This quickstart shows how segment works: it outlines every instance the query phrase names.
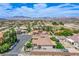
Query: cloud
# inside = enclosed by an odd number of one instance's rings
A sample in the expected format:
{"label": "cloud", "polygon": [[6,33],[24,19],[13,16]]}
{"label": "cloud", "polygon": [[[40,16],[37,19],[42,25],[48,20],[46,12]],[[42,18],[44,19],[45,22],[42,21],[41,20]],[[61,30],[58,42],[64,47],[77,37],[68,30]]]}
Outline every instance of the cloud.
{"label": "cloud", "polygon": [[44,9],[48,6],[46,4],[40,3],[38,4],[34,4],[34,8],[37,9]]}
{"label": "cloud", "polygon": [[[20,16],[34,17],[55,17],[53,16],[57,17],[60,16],[58,17],[65,16],[79,16],[79,10],[79,6],[78,5],[70,4],[61,4],[57,6],[55,6],[47,7],[47,4],[43,4],[39,3],[41,4],[35,4],[34,3],[33,8],[30,8],[26,6],[24,6],[13,8],[14,7],[10,4],[0,4],[0,17],[7,17]],[[78,9],[78,10],[74,10],[72,9],[76,9],[74,8]]]}

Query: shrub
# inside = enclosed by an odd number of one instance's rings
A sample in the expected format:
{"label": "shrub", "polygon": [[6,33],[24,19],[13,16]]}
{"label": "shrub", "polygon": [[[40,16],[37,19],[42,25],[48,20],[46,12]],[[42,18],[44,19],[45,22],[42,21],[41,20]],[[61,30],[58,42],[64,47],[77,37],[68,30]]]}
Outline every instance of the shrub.
{"label": "shrub", "polygon": [[29,41],[26,45],[27,48],[31,48],[32,47],[32,43],[30,42]]}
{"label": "shrub", "polygon": [[62,34],[60,35],[69,36],[73,35],[74,34],[70,31],[66,31],[66,30],[60,33]]}
{"label": "shrub", "polygon": [[57,41],[55,37],[52,37],[51,40],[56,41]]}
{"label": "shrub", "polygon": [[56,47],[58,49],[64,49],[64,47],[61,43],[57,42],[55,43],[57,44]]}
{"label": "shrub", "polygon": [[46,26],[46,31],[52,31],[52,27],[50,26]]}
{"label": "shrub", "polygon": [[74,33],[79,33],[79,30],[73,30]]}
{"label": "shrub", "polygon": [[58,23],[56,22],[52,22],[53,25],[58,25]]}
{"label": "shrub", "polygon": [[73,34],[73,32],[69,30],[64,30],[60,31],[54,34],[61,36],[72,36]]}

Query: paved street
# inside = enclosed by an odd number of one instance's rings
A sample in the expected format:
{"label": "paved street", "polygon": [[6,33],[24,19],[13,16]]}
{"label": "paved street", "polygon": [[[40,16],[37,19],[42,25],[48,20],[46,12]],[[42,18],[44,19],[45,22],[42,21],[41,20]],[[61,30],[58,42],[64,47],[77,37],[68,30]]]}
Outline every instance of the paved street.
{"label": "paved street", "polygon": [[22,48],[26,42],[27,41],[31,39],[31,36],[24,33],[23,34],[17,35],[18,40],[20,40],[12,50],[7,53],[3,54],[6,56],[6,55],[11,56],[16,56],[20,53]]}

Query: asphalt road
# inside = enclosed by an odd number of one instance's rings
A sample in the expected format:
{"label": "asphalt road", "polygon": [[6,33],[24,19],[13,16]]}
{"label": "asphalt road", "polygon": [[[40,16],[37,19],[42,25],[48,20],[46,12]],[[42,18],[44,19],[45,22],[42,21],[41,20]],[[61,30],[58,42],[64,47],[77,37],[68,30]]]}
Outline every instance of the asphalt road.
{"label": "asphalt road", "polygon": [[32,38],[31,36],[24,33],[23,34],[17,35],[17,38],[19,41],[13,49],[8,52],[3,55],[5,56],[16,56],[20,53],[22,48],[26,42]]}

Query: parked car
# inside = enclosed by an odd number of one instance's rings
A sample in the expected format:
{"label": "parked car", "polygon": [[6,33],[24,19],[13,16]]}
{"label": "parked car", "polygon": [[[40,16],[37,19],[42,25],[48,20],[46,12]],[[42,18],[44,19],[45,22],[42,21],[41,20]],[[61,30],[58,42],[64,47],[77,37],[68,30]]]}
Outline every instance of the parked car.
{"label": "parked car", "polygon": [[18,40],[14,43],[16,44],[13,44],[10,48],[11,51],[17,44],[20,40]]}

